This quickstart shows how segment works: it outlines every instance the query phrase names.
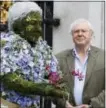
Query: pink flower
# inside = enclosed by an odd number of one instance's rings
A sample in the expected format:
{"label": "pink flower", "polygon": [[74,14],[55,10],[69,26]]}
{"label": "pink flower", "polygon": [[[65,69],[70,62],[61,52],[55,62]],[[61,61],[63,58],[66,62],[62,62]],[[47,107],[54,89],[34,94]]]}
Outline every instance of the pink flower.
{"label": "pink flower", "polygon": [[50,66],[48,65],[46,65],[46,70],[50,71]]}
{"label": "pink flower", "polygon": [[77,76],[79,80],[83,80],[84,77],[83,72],[79,72],[79,70],[75,71],[74,69],[72,72],[73,77],[74,76]]}
{"label": "pink flower", "polygon": [[59,74],[56,72],[51,72],[49,75],[49,80],[51,84],[56,84],[60,79]]}
{"label": "pink flower", "polygon": [[74,76],[79,76],[79,70],[75,71],[74,69],[72,72],[73,77]]}
{"label": "pink flower", "polygon": [[83,80],[84,76],[82,73],[83,72],[81,72],[78,77],[79,80]]}

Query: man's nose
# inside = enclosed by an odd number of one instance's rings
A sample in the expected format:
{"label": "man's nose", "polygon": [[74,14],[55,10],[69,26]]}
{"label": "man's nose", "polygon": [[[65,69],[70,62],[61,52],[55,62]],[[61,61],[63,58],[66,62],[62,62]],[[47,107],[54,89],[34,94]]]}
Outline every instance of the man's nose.
{"label": "man's nose", "polygon": [[79,31],[78,34],[80,37],[82,35],[82,31]]}

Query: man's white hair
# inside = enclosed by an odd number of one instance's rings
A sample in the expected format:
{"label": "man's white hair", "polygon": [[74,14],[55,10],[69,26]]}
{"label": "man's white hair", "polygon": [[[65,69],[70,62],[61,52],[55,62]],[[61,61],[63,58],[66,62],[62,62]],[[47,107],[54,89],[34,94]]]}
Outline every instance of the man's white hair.
{"label": "man's white hair", "polygon": [[12,30],[12,26],[15,20],[17,20],[17,19],[25,17],[28,13],[32,11],[39,12],[42,17],[42,11],[40,7],[35,3],[33,2],[17,2],[15,3],[10,7],[8,15],[8,28],[10,32]]}
{"label": "man's white hair", "polygon": [[87,23],[89,27],[93,34],[94,30],[94,29],[91,23],[87,20],[83,18],[76,20],[70,25],[70,28],[69,33],[73,34],[72,33],[72,32],[74,29],[76,25],[86,22]]}

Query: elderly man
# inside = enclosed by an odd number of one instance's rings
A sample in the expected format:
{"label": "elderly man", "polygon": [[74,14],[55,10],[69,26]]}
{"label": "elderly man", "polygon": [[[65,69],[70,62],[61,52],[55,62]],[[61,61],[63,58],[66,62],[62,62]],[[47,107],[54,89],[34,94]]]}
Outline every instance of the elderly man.
{"label": "elderly man", "polygon": [[56,55],[59,61],[61,69],[64,73],[64,82],[66,82],[70,94],[69,99],[69,101],[64,102],[66,101],[60,100],[56,101],[57,107],[58,108],[71,108],[75,107],[82,108],[86,108],[90,107],[95,108],[104,108],[105,106],[105,92],[104,94],[105,86],[105,75],[104,56],[104,52],[100,49],[91,45],[91,41],[93,36],[93,28],[89,21],[88,21],[84,19],[79,19],[77,20],[71,24],[71,33],[75,46],[73,49],[62,52]]}

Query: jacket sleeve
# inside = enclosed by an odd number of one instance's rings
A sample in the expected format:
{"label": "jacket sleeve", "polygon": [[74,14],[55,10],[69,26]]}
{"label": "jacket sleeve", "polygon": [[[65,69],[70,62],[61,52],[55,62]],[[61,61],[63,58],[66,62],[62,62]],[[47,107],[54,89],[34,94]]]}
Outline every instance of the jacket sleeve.
{"label": "jacket sleeve", "polygon": [[105,90],[104,90],[96,97],[91,98],[91,103],[89,104],[91,104],[93,108],[105,108]]}
{"label": "jacket sleeve", "polygon": [[[105,91],[105,84],[104,84],[104,89],[96,97],[93,97],[91,98],[91,104],[93,106],[93,108],[105,108],[105,93],[106,91]],[[105,79],[106,76],[105,75],[105,61],[104,60],[105,60],[105,55],[104,54],[106,53],[103,51],[100,50],[100,52],[98,53],[98,58],[100,59],[98,61],[99,61],[99,64],[101,62],[102,65],[101,66],[103,67],[103,75],[104,75],[104,79]],[[101,79],[102,81],[103,79]],[[102,77],[101,77],[102,78]],[[105,80],[104,80],[105,81]],[[104,83],[105,83],[105,82]]]}
{"label": "jacket sleeve", "polygon": [[52,100],[53,102],[56,106],[56,108],[65,108],[66,102],[67,101],[62,98],[56,98],[58,99],[55,98]]}

